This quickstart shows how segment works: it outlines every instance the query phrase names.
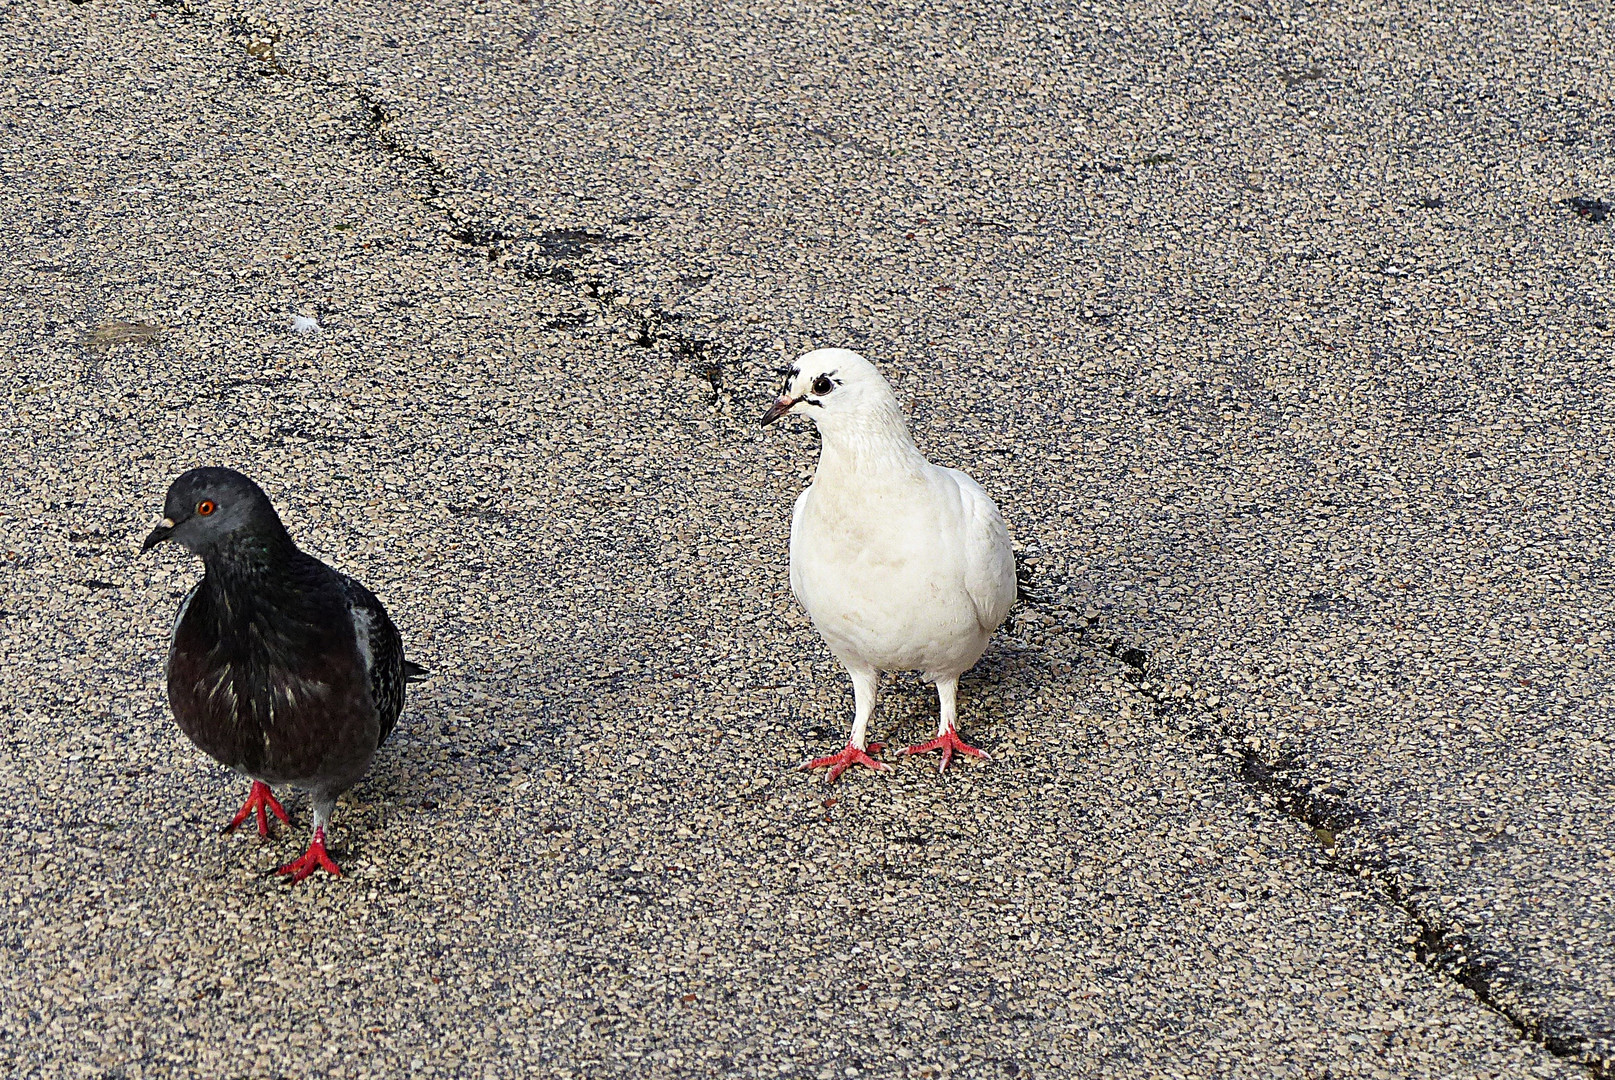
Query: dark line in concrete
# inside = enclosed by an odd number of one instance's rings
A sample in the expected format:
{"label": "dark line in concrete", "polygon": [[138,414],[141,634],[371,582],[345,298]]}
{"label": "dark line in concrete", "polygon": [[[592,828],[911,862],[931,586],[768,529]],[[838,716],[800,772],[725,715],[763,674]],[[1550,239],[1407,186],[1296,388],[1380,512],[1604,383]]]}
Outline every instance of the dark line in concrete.
{"label": "dark line in concrete", "polygon": [[[1386,903],[1402,912],[1420,933],[1414,949],[1414,957],[1424,968],[1469,990],[1482,1005],[1506,1020],[1523,1040],[1536,1043],[1556,1057],[1586,1069],[1593,1080],[1615,1080],[1615,1059],[1599,1056],[1586,1047],[1590,1036],[1574,1032],[1569,1025],[1552,1017],[1535,1017],[1501,999],[1496,992],[1496,963],[1476,958],[1475,941],[1457,927],[1440,924],[1414,902],[1411,889],[1400,880],[1388,860],[1363,856],[1346,858],[1330,855],[1330,867],[1336,872],[1374,885]],[[1245,786],[1270,797],[1275,808],[1285,816],[1308,826],[1322,843],[1370,820],[1371,816],[1302,777],[1290,775],[1296,762],[1284,757],[1271,762],[1247,746],[1225,725],[1212,719],[1186,728],[1191,737],[1204,741],[1217,740],[1220,751],[1239,760],[1238,777]],[[1163,715],[1194,712],[1189,700],[1163,697],[1146,679],[1147,659],[1143,650],[1114,639],[1102,647],[1134,669],[1126,678]]]}
{"label": "dark line in concrete", "polygon": [[[445,218],[450,238],[482,252],[487,262],[510,268],[529,281],[566,288],[580,283],[576,272],[565,264],[597,247],[621,242],[625,237],[588,229],[562,228],[522,234],[513,233],[494,218],[464,212],[446,201],[452,179],[447,168],[427,151],[404,142],[392,128],[397,112],[365,87],[338,82],[329,75],[310,68],[292,70],[271,53],[265,56],[250,54],[258,64],[256,74],[262,78],[284,77],[321,85],[333,91],[349,93],[359,108],[358,120],[363,133],[386,155],[409,167],[422,183],[421,202]],[[684,363],[688,372],[711,387],[713,405],[721,399],[725,384],[725,362],[714,339],[689,335],[669,329],[680,317],[653,305],[637,317],[638,333],[629,339],[645,349],[665,342]],[[608,315],[619,293],[598,278],[582,281],[583,299],[594,302],[600,315]],[[587,324],[588,316],[581,311],[561,315],[544,325],[550,330],[572,330]],[[221,28],[225,35],[239,41],[257,33],[244,19],[233,17]],[[500,262],[517,244],[535,248],[538,258]],[[612,222],[616,225],[632,225],[652,216],[643,215]]]}
{"label": "dark line in concrete", "polygon": [[[1485,1006],[1506,1019],[1523,1039],[1538,1043],[1554,1055],[1587,1069],[1594,1080],[1615,1080],[1615,1063],[1583,1049],[1589,1037],[1573,1032],[1552,1017],[1533,1017],[1498,997],[1495,987],[1496,963],[1475,958],[1476,944],[1463,930],[1439,924],[1420,909],[1386,860],[1359,856],[1333,860],[1336,872],[1369,881],[1379,888],[1387,902],[1404,913],[1421,933],[1415,947],[1415,958],[1429,970],[1463,985]],[[1239,777],[1248,786],[1270,795],[1281,812],[1319,832],[1335,835],[1365,819],[1339,799],[1319,797],[1306,780],[1284,775],[1290,766],[1283,762],[1269,763],[1251,749],[1243,748]]]}

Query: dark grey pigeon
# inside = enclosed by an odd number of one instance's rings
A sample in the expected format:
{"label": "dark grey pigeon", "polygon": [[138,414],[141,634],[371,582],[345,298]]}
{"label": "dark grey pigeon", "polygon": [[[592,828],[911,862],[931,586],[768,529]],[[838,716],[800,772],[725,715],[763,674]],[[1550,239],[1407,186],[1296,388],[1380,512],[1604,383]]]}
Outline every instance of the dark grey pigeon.
{"label": "dark grey pigeon", "polygon": [[267,809],[290,824],[270,785],[288,784],[313,794],[313,840],[303,857],[276,870],[298,882],[319,868],[341,875],[325,846],[325,830],[339,795],[359,780],[396,723],[404,702],[405,682],[426,672],[403,657],[401,637],[379,600],[362,585],[298,549],[264,492],[246,476],[226,468],[197,468],[182,474],[167,490],[163,521],[145,538],[143,552],[170,538],[204,560],[205,575],[183,599],[173,629],[167,670],[169,699],[178,725],[201,750],[253,780],[248,800],[224,831],[231,831],[255,812],[260,835],[268,835]]}

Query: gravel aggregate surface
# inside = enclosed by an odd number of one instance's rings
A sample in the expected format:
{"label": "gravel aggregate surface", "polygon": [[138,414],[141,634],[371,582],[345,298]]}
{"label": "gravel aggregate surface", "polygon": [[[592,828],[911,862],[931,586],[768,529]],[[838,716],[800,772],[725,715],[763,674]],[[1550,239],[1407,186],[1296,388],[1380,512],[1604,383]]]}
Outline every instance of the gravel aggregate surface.
{"label": "gravel aggregate surface", "polygon": [[[8,497],[0,502],[0,823],[13,856],[0,871],[0,1061],[20,1076],[939,1075],[1575,1076],[1608,1071],[1615,1051],[1609,714],[1611,235],[1609,11],[1600,6],[824,6],[754,9],[667,4],[242,6],[91,4],[0,8],[1,208],[11,237],[0,339]],[[755,428],[787,356],[830,343],[860,349],[886,372],[928,457],[974,474],[1006,512],[1030,592],[961,691],[961,734],[996,757],[938,777],[920,760],[827,788],[791,767],[839,745],[853,696],[785,581],[790,504],[813,470],[809,425]],[[246,787],[184,742],[161,691],[169,620],[199,567],[177,552],[137,556],[170,478],[202,462],[234,465],[264,484],[299,543],[376,591],[434,678],[414,688],[397,733],[337,812],[331,848],[349,876],[286,889],[262,876],[306,842],[307,801],[269,842],[218,834]],[[915,742],[934,728],[934,695],[907,677],[881,703],[874,736]]]}

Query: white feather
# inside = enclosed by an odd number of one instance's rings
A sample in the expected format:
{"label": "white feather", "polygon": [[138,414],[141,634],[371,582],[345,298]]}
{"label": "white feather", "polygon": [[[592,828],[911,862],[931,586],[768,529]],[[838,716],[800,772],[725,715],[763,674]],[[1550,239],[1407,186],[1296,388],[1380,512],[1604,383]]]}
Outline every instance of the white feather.
{"label": "white feather", "polygon": [[357,646],[364,664],[367,679],[375,668],[371,641],[375,622],[374,614],[369,610],[350,604],[349,609],[354,629]]}

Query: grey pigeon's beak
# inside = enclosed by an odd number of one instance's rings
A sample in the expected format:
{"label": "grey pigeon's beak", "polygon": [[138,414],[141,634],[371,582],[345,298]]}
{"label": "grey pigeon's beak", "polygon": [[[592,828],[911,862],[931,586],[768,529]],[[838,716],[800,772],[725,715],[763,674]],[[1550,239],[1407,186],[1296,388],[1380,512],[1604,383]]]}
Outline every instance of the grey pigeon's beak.
{"label": "grey pigeon's beak", "polygon": [[761,419],[761,426],[767,426],[780,418],[790,411],[801,399],[781,396],[770,406]]}
{"label": "grey pigeon's beak", "polygon": [[146,538],[142,546],[142,553],[148,552],[152,548],[170,537],[175,527],[175,522],[171,519],[165,517],[159,524]]}

